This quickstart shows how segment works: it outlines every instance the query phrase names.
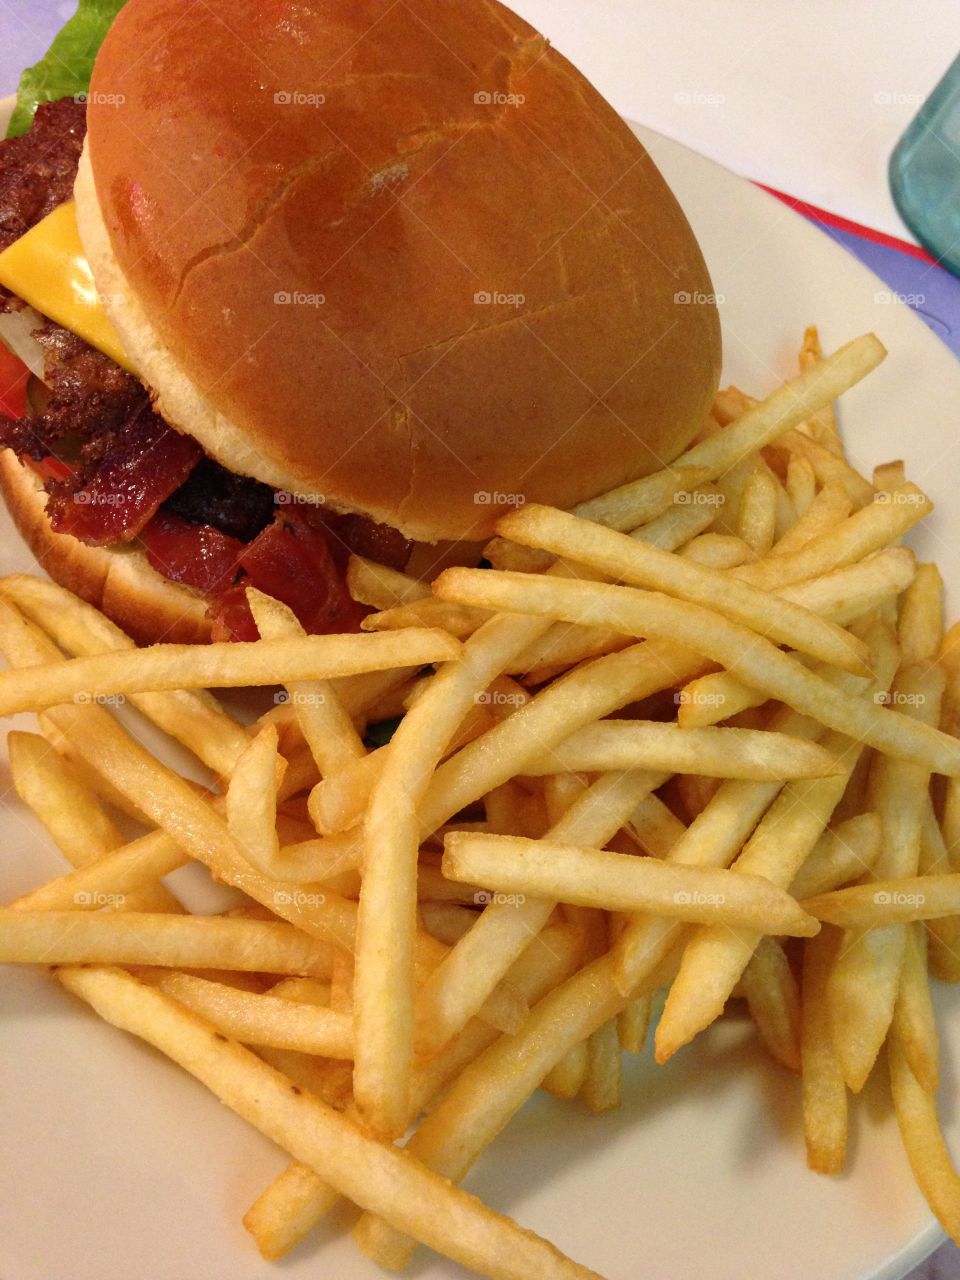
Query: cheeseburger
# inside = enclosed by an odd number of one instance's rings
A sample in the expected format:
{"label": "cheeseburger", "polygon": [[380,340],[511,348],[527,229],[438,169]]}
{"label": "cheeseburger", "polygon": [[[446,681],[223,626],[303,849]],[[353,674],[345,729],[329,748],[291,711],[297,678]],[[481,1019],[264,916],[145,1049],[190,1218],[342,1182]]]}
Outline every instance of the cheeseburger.
{"label": "cheeseburger", "polygon": [[349,598],[343,573],[351,553],[403,569],[419,543],[480,545],[507,503],[541,502],[567,507],[662,467],[687,446],[704,418],[720,375],[719,325],[705,262],[681,209],[638,139],[586,79],[520,18],[494,0],[322,0],[306,5],[285,0],[128,0],[106,33],[86,92],[40,105],[27,132],[0,143],[0,335],[27,367],[6,367],[0,484],[17,527],[51,576],[101,607],[142,641],[255,637],[244,589],[250,583],[288,603],[311,632],[354,628],[364,612]]}

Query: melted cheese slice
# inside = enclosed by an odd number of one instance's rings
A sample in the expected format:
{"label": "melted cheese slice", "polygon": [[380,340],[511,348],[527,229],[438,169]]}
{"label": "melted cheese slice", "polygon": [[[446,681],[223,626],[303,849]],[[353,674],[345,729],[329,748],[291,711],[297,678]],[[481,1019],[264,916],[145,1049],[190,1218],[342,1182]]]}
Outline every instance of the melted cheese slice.
{"label": "melted cheese slice", "polygon": [[63,203],[0,254],[0,283],[45,316],[75,333],[132,373],[136,371],[104,309],[79,237],[74,202]]}

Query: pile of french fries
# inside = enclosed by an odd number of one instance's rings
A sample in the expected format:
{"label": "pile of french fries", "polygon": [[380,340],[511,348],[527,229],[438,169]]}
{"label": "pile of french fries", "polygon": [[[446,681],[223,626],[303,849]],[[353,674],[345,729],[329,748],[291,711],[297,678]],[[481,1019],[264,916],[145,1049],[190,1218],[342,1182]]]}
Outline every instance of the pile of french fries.
{"label": "pile of french fries", "polygon": [[[291,1162],[243,1219],[265,1258],[280,1259],[344,1197],[363,1210],[353,1234],[363,1253],[391,1270],[405,1267],[419,1241],[490,1277],[581,1277],[595,1275],[459,1188],[468,1170],[537,1088],[601,1112],[620,1102],[622,1054],[643,1051],[655,997],[667,992],[653,1041],[660,1064],[713,1024],[731,1000],[745,1000],[763,1050],[800,1078],[808,1165],[823,1174],[844,1169],[849,1107],[886,1049],[894,1106],[913,1173],[943,1227],[960,1242],[960,1186],[937,1122],[938,1046],[928,975],[960,981],[960,629],[943,634],[941,576],[900,543],[933,506],[894,461],[864,478],[845,459],[833,403],[885,357],[871,334],[826,357],[809,329],[796,376],[760,403],[733,388],[720,393],[696,443],[666,469],[566,512],[531,504],[505,513],[482,568],[447,568],[431,583],[355,558],[348,569],[352,596],[373,609],[363,635],[308,637],[283,604],[250,590],[260,642],[140,648],[101,614],[51,583],[21,574],[0,580],[0,713],[37,712],[40,732],[8,734],[12,781],[73,868],[0,910],[0,962],[40,964],[106,1020],[159,1048],[291,1155]],[[221,915],[190,915],[163,879],[190,861],[238,892],[238,905]],[[124,701],[188,749],[208,771],[208,786],[187,779],[145,748],[130,727]],[[283,685],[286,695],[250,725],[229,714],[210,688]],[[367,728],[397,718],[387,744],[374,747]]]}

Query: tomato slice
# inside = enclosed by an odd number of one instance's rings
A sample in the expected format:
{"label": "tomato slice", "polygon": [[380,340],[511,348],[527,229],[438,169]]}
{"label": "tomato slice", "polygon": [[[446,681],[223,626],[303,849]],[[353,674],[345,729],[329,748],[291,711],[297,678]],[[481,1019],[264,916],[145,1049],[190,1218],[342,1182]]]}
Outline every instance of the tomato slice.
{"label": "tomato slice", "polygon": [[22,418],[26,411],[26,389],[30,374],[30,370],[24,362],[0,342],[0,414],[16,420]]}
{"label": "tomato slice", "polygon": [[244,582],[228,588],[208,609],[207,616],[211,621],[211,640],[216,641],[254,641],[259,639],[259,634],[248,603]]}

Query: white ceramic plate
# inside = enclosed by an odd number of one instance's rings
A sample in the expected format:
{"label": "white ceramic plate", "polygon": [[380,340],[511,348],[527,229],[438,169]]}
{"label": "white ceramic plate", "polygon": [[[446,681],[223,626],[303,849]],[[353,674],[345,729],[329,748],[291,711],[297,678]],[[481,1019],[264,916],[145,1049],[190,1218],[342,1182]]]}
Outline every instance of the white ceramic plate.
{"label": "white ceramic plate", "polygon": [[[904,1275],[942,1239],[913,1183],[883,1089],[873,1086],[854,1108],[849,1174],[834,1181],[805,1169],[797,1084],[758,1054],[747,1023],[727,1020],[660,1070],[647,1059],[628,1063],[624,1108],[601,1119],[541,1095],[524,1109],[468,1179],[469,1188],[612,1280],[690,1280],[891,1280]],[[239,1223],[246,1206],[284,1165],[284,1156],[153,1051],[102,1024],[42,975],[10,967],[0,983],[0,1109],[4,1151],[0,1167],[0,1230],[3,1280],[207,1280],[211,1277],[368,1280],[382,1273],[356,1253],[339,1220],[319,1231],[278,1269],[261,1261]],[[844,404],[843,423],[851,453],[864,468],[898,456],[940,506],[916,545],[940,561],[955,606],[960,597],[960,573],[953,550],[960,537],[960,507],[954,478],[960,367],[939,341],[868,272],[820,232],[743,180],[657,135],[638,130],[689,214],[722,297],[727,377],[760,394],[792,371],[802,327],[816,320],[827,348],[873,328],[890,348],[890,359]],[[62,869],[49,842],[13,796],[6,773],[0,824],[0,901],[24,891]],[[942,1095],[948,1136],[960,1151],[960,1116],[950,1100],[955,1091],[960,1021],[944,1019],[945,1067]],[[0,571],[34,568],[5,514],[0,515]],[[420,1280],[448,1280],[465,1273],[445,1260],[424,1256],[412,1274]],[[960,994],[938,989],[940,1012],[957,1014]]]}

